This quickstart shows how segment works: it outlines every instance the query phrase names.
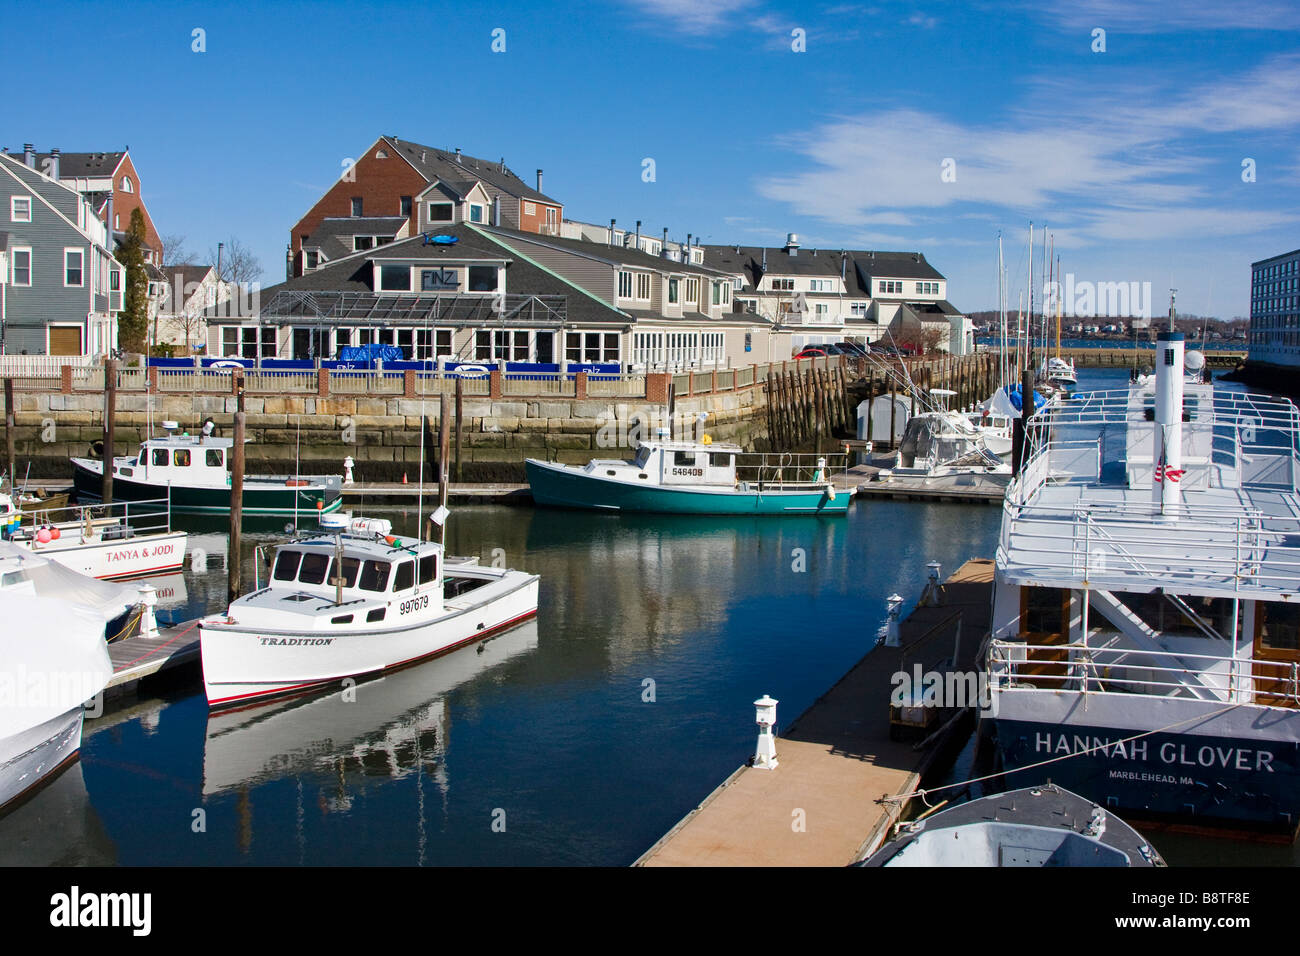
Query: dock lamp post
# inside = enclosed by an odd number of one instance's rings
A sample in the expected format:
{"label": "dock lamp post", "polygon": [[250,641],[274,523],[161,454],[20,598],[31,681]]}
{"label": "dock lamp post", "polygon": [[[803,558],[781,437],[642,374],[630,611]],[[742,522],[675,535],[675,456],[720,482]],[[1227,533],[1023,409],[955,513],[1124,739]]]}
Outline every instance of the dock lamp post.
{"label": "dock lamp post", "polygon": [[899,618],[904,598],[896,592],[887,597],[887,620],[885,646],[892,647],[900,647],[900,637]]}
{"label": "dock lamp post", "polygon": [[776,709],[778,701],[766,694],[754,702],[756,709],[756,720],[759,730],[756,752],[752,766],[757,769],[774,770],[778,765],[775,748],[775,738],[772,730],[776,720]]}

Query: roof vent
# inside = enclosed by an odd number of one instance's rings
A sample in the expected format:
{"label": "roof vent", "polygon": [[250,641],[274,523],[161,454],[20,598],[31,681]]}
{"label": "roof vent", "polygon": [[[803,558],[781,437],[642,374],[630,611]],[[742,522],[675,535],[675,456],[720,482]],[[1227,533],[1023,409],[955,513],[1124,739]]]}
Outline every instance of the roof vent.
{"label": "roof vent", "polygon": [[799,245],[797,234],[793,233],[788,233],[787,240],[784,249],[791,256],[797,256]]}
{"label": "roof vent", "polygon": [[462,164],[462,153],[461,148],[457,147],[455,150],[455,160],[458,164]]}
{"label": "roof vent", "polygon": [[422,150],[420,160],[422,164],[426,162],[427,151]]}

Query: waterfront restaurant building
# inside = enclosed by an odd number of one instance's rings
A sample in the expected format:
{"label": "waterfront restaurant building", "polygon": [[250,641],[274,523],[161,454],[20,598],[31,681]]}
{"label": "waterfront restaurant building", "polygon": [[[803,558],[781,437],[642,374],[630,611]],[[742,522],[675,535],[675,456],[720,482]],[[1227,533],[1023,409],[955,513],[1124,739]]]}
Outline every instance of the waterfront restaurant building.
{"label": "waterfront restaurant building", "polygon": [[1300,367],[1300,249],[1252,263],[1251,305],[1248,360],[1251,366]]}
{"label": "waterfront restaurant building", "polygon": [[376,343],[398,346],[407,360],[573,364],[618,363],[630,371],[725,368],[790,357],[789,339],[772,333],[772,323],[753,313],[734,313],[730,294],[741,277],[726,272],[618,246],[459,221],[439,229],[338,257],[258,293],[252,308],[235,316],[222,309],[208,315],[207,354],[223,358],[333,359],[343,347]]}

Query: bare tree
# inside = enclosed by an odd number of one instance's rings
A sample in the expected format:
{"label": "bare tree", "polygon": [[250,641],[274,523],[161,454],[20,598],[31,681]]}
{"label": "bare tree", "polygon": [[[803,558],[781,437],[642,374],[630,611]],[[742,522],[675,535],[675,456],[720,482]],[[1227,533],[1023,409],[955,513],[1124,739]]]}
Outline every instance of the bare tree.
{"label": "bare tree", "polygon": [[178,234],[165,234],[159,236],[163,247],[162,268],[165,270],[179,266],[194,265],[194,256],[184,245],[186,236]]}
{"label": "bare tree", "polygon": [[[220,265],[218,281],[242,285],[252,283],[261,277],[264,271],[259,259],[234,236],[224,241],[220,256]],[[209,260],[215,268],[218,263],[218,251],[214,248],[209,250]]]}

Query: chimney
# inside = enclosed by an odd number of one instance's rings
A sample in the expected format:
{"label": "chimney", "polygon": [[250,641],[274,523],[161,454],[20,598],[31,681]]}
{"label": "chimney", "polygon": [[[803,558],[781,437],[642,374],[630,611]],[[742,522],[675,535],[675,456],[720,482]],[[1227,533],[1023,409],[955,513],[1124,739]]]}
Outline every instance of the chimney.
{"label": "chimney", "polygon": [[635,248],[640,251],[640,228],[642,224],[642,220],[636,220],[635,241],[636,243]]}
{"label": "chimney", "polygon": [[841,251],[841,276],[842,280],[846,281],[847,259],[847,255],[846,251]]}
{"label": "chimney", "polygon": [[52,179],[56,181],[60,180],[60,148],[52,148],[50,158],[49,174]]}
{"label": "chimney", "polygon": [[505,166],[504,157],[502,157],[499,164],[499,172],[504,173],[506,168]]}
{"label": "chimney", "polygon": [[796,233],[789,233],[787,237],[787,241],[784,248],[788,255],[793,258],[797,256],[799,245]]}
{"label": "chimney", "polygon": [[461,148],[457,147],[455,150],[455,160],[457,164],[462,164],[462,153]]}
{"label": "chimney", "polygon": [[663,240],[660,254],[662,258],[668,258],[668,230],[665,226],[663,230]]}
{"label": "chimney", "polygon": [[612,246],[614,245],[614,236],[616,220],[611,218],[610,222],[609,233],[609,245]]}
{"label": "chimney", "polygon": [[423,165],[426,161],[427,151],[422,150],[421,154],[420,161]]}
{"label": "chimney", "polygon": [[542,184],[543,184],[543,169],[536,169],[536,190],[539,194],[543,192]]}
{"label": "chimney", "polygon": [[24,163],[30,168],[35,169],[36,167],[34,145],[29,143],[24,145]]}
{"label": "chimney", "polygon": [[762,265],[762,270],[765,275],[768,267],[767,264],[767,249],[766,247],[763,248]]}

